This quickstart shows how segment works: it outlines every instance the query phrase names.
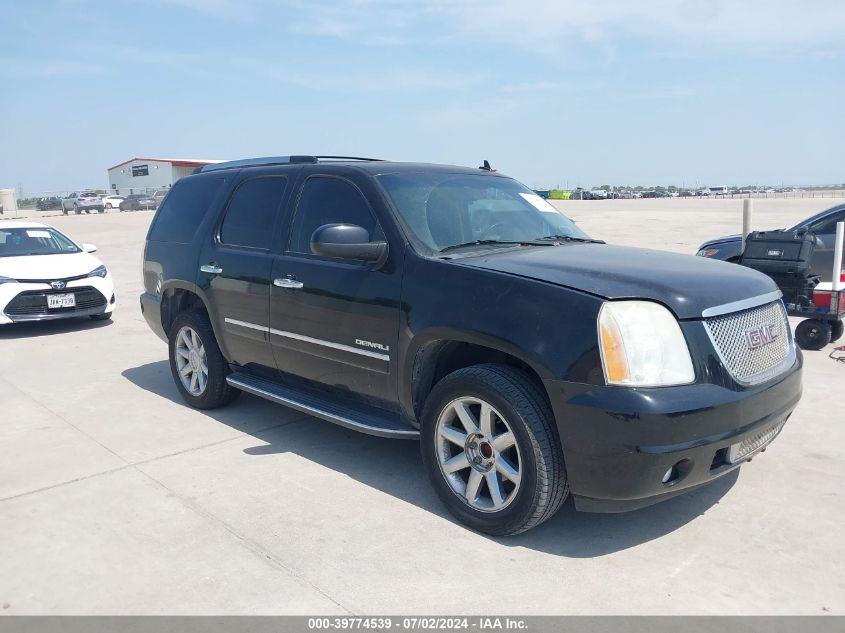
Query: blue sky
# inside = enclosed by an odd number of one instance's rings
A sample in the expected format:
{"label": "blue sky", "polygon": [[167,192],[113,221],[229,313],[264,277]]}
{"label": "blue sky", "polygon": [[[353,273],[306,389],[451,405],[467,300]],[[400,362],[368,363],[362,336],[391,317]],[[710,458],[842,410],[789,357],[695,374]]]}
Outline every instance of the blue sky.
{"label": "blue sky", "polygon": [[483,159],[531,186],[591,186],[603,184],[800,184],[845,182],[845,3],[840,0],[485,0],[275,0],[0,0],[0,186],[23,186],[24,192],[106,185],[106,167],[136,155],[224,159],[295,153],[372,155],[385,158],[476,165]]}

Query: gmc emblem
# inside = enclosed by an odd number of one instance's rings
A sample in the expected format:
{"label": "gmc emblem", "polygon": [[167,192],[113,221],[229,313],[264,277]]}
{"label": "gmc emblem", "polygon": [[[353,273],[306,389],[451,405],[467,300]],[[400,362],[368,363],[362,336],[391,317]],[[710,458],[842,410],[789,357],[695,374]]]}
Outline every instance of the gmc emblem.
{"label": "gmc emblem", "polygon": [[774,323],[768,322],[754,328],[750,328],[744,332],[745,338],[749,349],[753,350],[764,346],[774,341],[778,336]]}

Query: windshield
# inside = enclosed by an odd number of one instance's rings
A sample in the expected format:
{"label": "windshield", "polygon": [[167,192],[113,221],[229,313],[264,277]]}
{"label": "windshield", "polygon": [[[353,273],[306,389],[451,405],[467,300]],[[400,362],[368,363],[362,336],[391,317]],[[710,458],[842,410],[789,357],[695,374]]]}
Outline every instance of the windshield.
{"label": "windshield", "polygon": [[448,247],[478,241],[525,242],[553,236],[564,238],[588,239],[587,235],[568,218],[535,193],[512,179],[481,174],[477,175],[437,172],[423,173],[384,174],[377,177],[396,207],[402,219],[418,242],[436,253]]}
{"label": "windshield", "polygon": [[93,192],[84,192],[80,194],[80,197],[97,197],[97,194]]}
{"label": "windshield", "polygon": [[45,255],[75,253],[80,252],[79,248],[68,238],[54,229],[46,227],[12,228],[0,227],[0,257],[8,257],[34,255]]}

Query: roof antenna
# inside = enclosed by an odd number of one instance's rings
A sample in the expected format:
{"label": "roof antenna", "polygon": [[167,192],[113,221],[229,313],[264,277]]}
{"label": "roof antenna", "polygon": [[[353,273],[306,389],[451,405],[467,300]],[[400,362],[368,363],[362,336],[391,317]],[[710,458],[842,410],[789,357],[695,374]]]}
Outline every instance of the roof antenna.
{"label": "roof antenna", "polygon": [[488,160],[485,159],[483,162],[483,165],[478,168],[481,170],[493,172],[497,171],[493,168],[492,168]]}

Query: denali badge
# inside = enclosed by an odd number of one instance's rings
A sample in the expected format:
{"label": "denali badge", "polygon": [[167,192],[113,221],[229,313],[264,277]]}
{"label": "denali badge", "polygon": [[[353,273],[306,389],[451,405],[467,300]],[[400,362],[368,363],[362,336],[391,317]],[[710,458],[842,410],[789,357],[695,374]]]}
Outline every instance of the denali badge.
{"label": "denali badge", "polygon": [[745,336],[749,349],[756,349],[772,342],[777,338],[778,334],[773,323],[767,322],[745,331]]}
{"label": "denali badge", "polygon": [[57,290],[66,288],[65,287],[65,282],[59,280],[55,281],[52,281],[50,284],[52,288]]}
{"label": "denali badge", "polygon": [[356,345],[368,347],[377,349],[381,350],[385,352],[389,352],[389,346],[386,346],[379,343],[375,343],[358,339],[355,340]]}

